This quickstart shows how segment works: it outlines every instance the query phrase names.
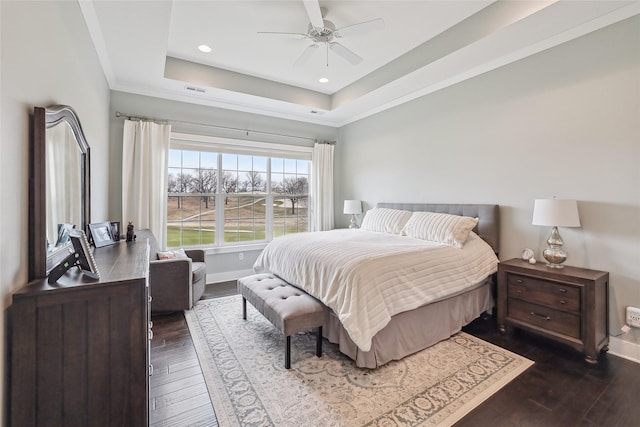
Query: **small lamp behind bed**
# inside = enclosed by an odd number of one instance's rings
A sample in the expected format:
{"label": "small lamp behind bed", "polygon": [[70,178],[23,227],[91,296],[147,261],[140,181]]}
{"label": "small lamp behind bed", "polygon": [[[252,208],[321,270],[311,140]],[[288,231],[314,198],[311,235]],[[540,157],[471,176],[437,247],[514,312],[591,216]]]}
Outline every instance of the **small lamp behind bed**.
{"label": "small lamp behind bed", "polygon": [[343,214],[352,214],[350,222],[349,229],[357,229],[358,227],[356,220],[356,214],[362,214],[362,204],[360,200],[345,200],[344,205]]}

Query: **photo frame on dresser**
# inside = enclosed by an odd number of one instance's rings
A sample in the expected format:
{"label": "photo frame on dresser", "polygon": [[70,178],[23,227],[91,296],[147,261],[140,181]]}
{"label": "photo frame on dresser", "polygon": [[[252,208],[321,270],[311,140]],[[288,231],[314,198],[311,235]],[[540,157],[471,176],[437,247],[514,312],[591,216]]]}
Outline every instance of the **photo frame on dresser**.
{"label": "photo frame on dresser", "polygon": [[102,222],[100,223],[95,223],[89,224],[89,227],[91,234],[94,246],[97,248],[109,245],[116,243],[112,233],[111,222]]}
{"label": "photo frame on dresser", "polygon": [[120,240],[121,236],[120,230],[121,228],[120,222],[115,221],[111,221],[113,222],[110,222],[112,236],[113,238],[116,242]]}
{"label": "photo frame on dresser", "polygon": [[75,251],[77,260],[76,263],[86,276],[96,279],[100,279],[100,274],[86,235],[82,230],[75,230],[69,235]]}

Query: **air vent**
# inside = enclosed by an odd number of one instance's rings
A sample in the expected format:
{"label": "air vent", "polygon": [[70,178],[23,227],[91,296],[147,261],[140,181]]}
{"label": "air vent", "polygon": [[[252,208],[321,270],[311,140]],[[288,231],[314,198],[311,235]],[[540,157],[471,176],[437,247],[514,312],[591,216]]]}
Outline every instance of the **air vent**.
{"label": "air vent", "polygon": [[192,86],[185,86],[185,89],[189,91],[200,93],[206,93],[206,89],[198,87]]}

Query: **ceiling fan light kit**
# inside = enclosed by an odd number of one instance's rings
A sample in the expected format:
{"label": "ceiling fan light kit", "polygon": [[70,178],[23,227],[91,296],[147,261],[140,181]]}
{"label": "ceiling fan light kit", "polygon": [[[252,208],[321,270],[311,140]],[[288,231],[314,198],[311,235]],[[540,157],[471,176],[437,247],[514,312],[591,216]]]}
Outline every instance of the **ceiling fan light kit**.
{"label": "ceiling fan light kit", "polygon": [[382,18],[379,18],[350,25],[337,29],[331,21],[323,19],[327,13],[327,9],[319,6],[318,0],[303,0],[304,5],[310,22],[308,26],[307,34],[287,32],[258,32],[258,34],[262,34],[301,38],[310,40],[313,44],[308,45],[294,63],[294,67],[300,67],[307,63],[321,44],[324,44],[326,48],[326,65],[329,65],[328,51],[331,50],[351,64],[356,65],[362,62],[363,58],[358,55],[350,49],[335,40],[345,36],[379,30],[384,28],[384,22]]}

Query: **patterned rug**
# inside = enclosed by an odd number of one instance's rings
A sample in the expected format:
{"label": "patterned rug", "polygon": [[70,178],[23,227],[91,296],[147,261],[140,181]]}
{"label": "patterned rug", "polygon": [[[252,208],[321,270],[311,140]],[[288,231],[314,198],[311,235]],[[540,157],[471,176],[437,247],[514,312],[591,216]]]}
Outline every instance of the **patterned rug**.
{"label": "patterned rug", "polygon": [[374,370],[357,368],[353,361],[340,353],[336,346],[324,340],[322,358],[315,357],[315,337],[313,333],[298,334],[292,337],[291,370],[284,369],[284,336],[248,303],[246,321],[242,320],[240,295],[202,301],[185,314],[220,426],[323,426],[450,426],[533,364],[530,360],[461,332],[427,349]]}

